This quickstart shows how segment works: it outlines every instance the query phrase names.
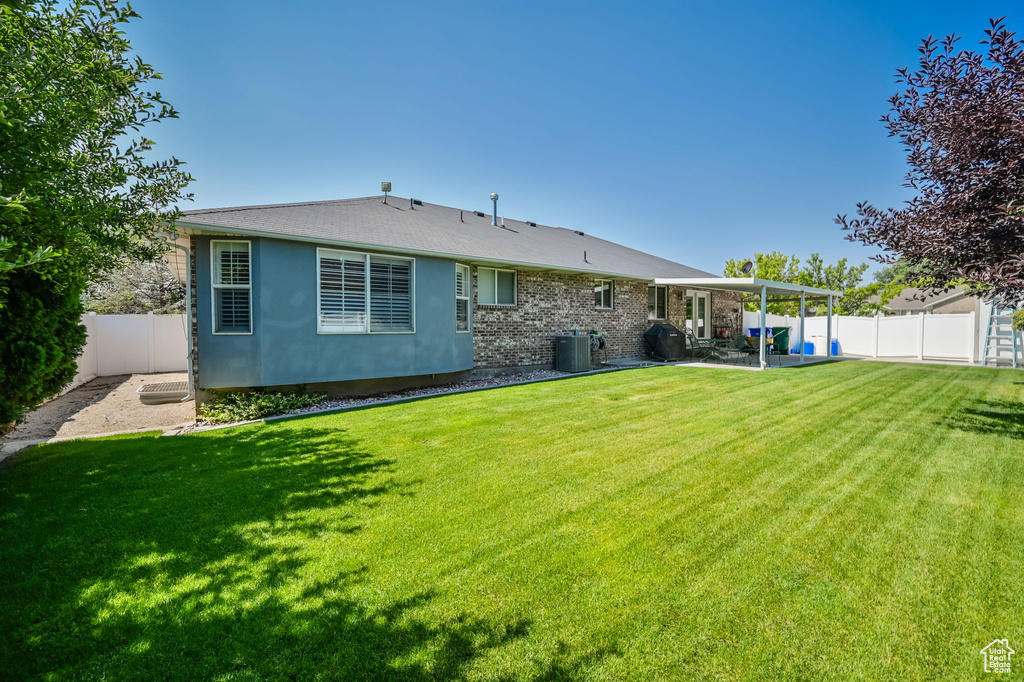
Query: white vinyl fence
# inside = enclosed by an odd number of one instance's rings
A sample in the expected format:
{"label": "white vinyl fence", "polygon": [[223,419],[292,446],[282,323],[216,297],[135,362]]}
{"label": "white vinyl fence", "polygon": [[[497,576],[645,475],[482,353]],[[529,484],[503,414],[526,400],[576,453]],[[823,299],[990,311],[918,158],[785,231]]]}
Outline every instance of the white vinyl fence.
{"label": "white vinyl fence", "polygon": [[[922,314],[903,316],[879,316],[873,317],[833,316],[832,337],[838,340],[840,355],[853,355],[871,357],[957,360],[977,362],[979,353],[979,332],[975,312],[961,314]],[[770,327],[785,326],[791,328],[790,349],[798,347],[800,317],[768,314],[766,324]],[[827,317],[807,317],[805,323],[805,342],[827,336]],[[760,326],[759,313],[744,311],[743,316],[744,329]],[[823,348],[817,352],[823,354]]]}
{"label": "white vinyl fence", "polygon": [[86,345],[78,360],[78,373],[68,390],[98,376],[107,376],[123,374],[187,371],[187,348],[185,316],[180,314],[166,315],[156,315],[150,313],[135,315],[83,315],[82,324],[86,326],[88,337]]}

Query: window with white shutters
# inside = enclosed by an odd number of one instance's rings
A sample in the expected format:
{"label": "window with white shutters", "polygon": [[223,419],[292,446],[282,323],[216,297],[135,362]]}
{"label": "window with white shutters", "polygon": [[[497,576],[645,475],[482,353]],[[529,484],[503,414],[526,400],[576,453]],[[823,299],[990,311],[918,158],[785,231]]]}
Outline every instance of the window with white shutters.
{"label": "window with white shutters", "polygon": [[413,263],[411,259],[376,256],[361,253],[318,248],[318,331],[326,333],[388,333],[413,331],[413,302],[412,297]]}
{"label": "window with white shutters", "polygon": [[211,278],[213,302],[213,334],[252,334],[251,259],[251,245],[249,241],[229,240],[211,240]]}
{"label": "window with white shutters", "polygon": [[412,332],[412,303],[411,296],[412,262],[407,260],[370,256],[370,332]]}
{"label": "window with white shutters", "polygon": [[466,265],[456,264],[455,269],[456,280],[455,291],[456,313],[456,332],[466,332],[470,331],[470,297],[472,286],[470,267]]}
{"label": "window with white shutters", "polygon": [[324,331],[347,332],[366,332],[367,317],[366,312],[366,255],[337,251],[320,250],[318,254],[319,266],[319,330]]}

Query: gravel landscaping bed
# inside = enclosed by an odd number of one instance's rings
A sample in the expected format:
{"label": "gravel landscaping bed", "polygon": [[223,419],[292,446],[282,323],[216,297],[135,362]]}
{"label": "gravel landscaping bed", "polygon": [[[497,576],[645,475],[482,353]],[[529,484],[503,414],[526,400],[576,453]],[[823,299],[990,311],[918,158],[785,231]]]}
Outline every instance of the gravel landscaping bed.
{"label": "gravel landscaping bed", "polygon": [[[295,415],[333,409],[359,407],[394,400],[437,395],[468,390],[495,387],[512,384],[567,376],[569,373],[552,370],[537,370],[533,371],[463,381],[436,386],[381,393],[372,395],[341,398],[329,398],[305,408],[285,413],[287,415]],[[186,432],[213,426],[203,421],[197,421],[194,428],[182,430]],[[247,422],[216,423],[217,428]]]}

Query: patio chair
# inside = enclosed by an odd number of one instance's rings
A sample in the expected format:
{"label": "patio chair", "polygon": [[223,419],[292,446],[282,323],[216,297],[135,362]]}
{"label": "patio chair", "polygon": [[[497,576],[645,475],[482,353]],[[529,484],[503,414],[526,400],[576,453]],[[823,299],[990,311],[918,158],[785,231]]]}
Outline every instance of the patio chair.
{"label": "patio chair", "polygon": [[726,355],[718,348],[706,340],[702,340],[695,337],[692,333],[687,333],[688,342],[692,350],[692,355],[693,359],[705,359],[714,358],[721,361]]}
{"label": "patio chair", "polygon": [[734,339],[732,344],[723,350],[727,362],[733,359],[739,360],[742,359],[748,364],[758,355],[759,349],[752,345],[747,337],[743,336],[739,336]]}
{"label": "patio chair", "polygon": [[[745,339],[749,348],[744,351],[749,353],[751,363],[760,358],[760,337],[746,336]],[[773,339],[769,338],[766,342],[766,351],[765,362],[770,365],[773,357],[775,357],[777,365],[782,366],[782,359],[780,354],[775,351]]]}

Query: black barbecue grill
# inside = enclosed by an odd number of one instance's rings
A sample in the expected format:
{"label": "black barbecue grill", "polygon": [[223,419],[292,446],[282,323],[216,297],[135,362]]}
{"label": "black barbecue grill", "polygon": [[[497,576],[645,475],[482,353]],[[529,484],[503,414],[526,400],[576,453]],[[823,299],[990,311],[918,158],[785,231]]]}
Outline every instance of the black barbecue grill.
{"label": "black barbecue grill", "polygon": [[644,339],[651,355],[655,360],[666,361],[680,361],[684,359],[686,348],[685,335],[672,325],[668,324],[654,324],[644,335]]}

